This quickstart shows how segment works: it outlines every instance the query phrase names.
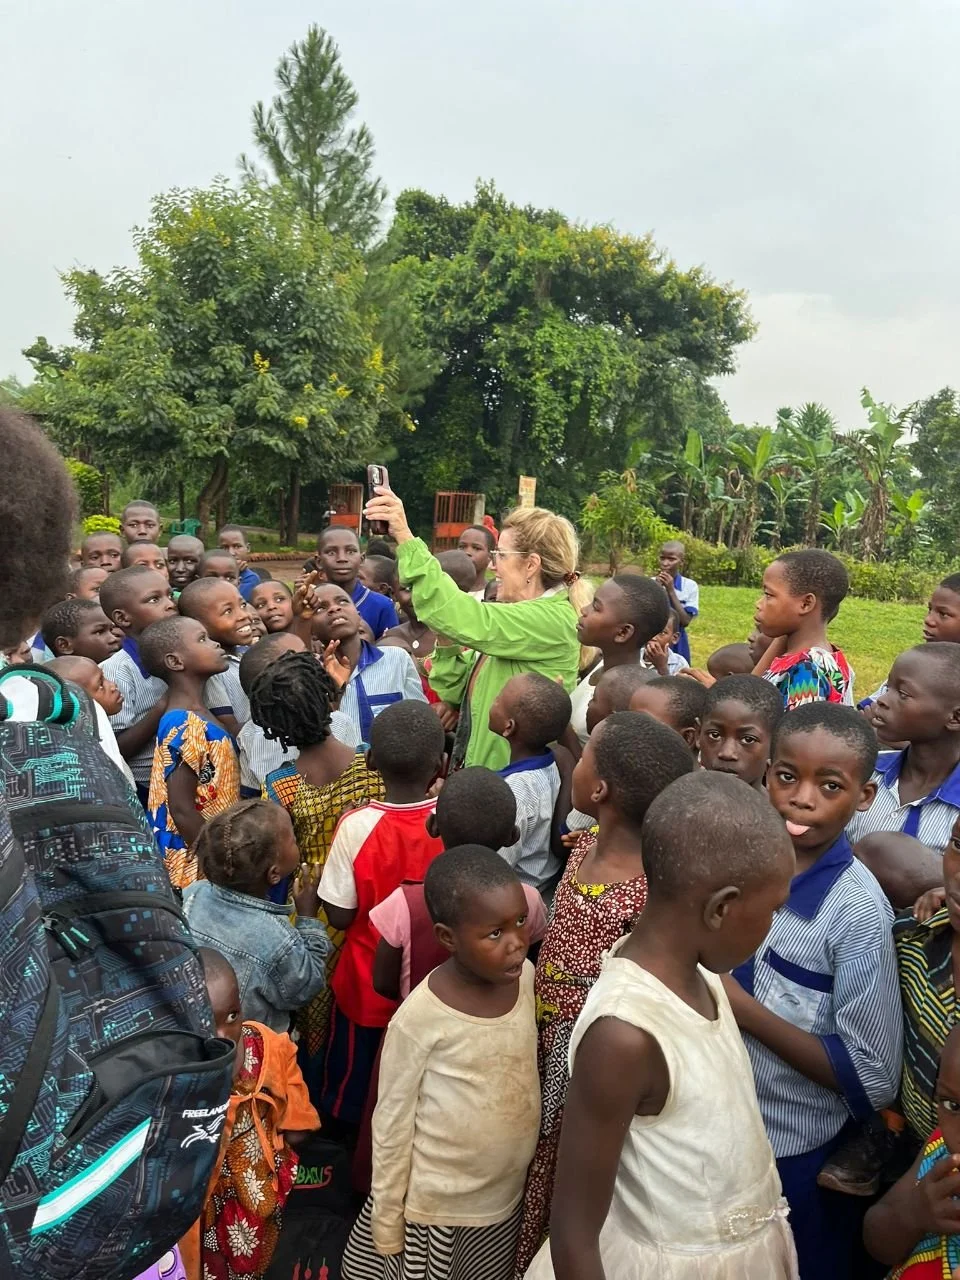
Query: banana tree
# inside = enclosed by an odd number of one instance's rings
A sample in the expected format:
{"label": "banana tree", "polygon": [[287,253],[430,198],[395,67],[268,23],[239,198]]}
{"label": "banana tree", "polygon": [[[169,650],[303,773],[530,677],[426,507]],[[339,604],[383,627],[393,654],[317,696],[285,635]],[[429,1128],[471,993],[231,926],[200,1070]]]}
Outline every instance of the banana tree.
{"label": "banana tree", "polygon": [[867,500],[858,491],[848,491],[842,500],[836,500],[831,510],[822,510],[819,523],[826,532],[830,543],[833,549],[847,552],[851,550],[854,537],[863,515]]}
{"label": "banana tree", "polygon": [[921,489],[914,489],[907,497],[895,489],[890,492],[892,536],[897,540],[896,551],[898,555],[909,553],[915,545],[924,541],[921,529],[925,517],[929,514],[932,504],[928,501],[926,492]]}
{"label": "banana tree", "polygon": [[821,515],[822,493],[836,450],[836,422],[823,404],[808,401],[797,410],[786,408],[778,411],[778,426],[786,433],[791,460],[807,478],[809,483],[802,535],[804,546],[815,546]]}
{"label": "banana tree", "polygon": [[891,503],[891,480],[895,463],[902,447],[900,443],[906,429],[905,421],[906,413],[895,414],[890,406],[875,401],[865,387],[861,396],[861,403],[866,411],[870,423],[869,427],[851,433],[845,441],[868,486],[868,496],[864,510],[861,528],[861,552],[866,560],[874,559],[884,551]]}
{"label": "banana tree", "polygon": [[806,479],[800,480],[792,478],[780,472],[775,472],[766,478],[764,485],[771,497],[773,505],[772,519],[764,522],[763,526],[769,531],[771,548],[778,551],[781,547],[783,531],[788,523],[790,516],[789,508],[803,501],[812,481]]}
{"label": "banana tree", "polygon": [[775,468],[786,465],[787,459],[774,454],[774,432],[765,427],[759,434],[754,445],[736,439],[728,441],[727,448],[731,457],[735,462],[742,478],[743,502],[736,545],[741,548],[749,547],[754,540],[760,507],[760,488]]}

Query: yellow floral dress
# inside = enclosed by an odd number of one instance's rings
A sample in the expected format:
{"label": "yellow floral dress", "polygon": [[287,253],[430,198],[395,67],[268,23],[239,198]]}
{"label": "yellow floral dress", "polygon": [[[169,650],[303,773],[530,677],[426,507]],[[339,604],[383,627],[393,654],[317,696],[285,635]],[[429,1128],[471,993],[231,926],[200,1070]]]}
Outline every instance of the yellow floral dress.
{"label": "yellow floral dress", "polygon": [[197,853],[188,846],[176,827],[168,804],[168,781],[178,766],[183,763],[197,778],[195,805],[206,822],[239,800],[239,764],[233,739],[223,727],[187,710],[175,709],[165,713],[159,724],[148,795],[148,814],[173,886],[182,889],[198,880]]}
{"label": "yellow floral dress", "polygon": [[556,890],[554,912],[539,953],[536,970],[535,991],[538,1028],[538,1061],[542,1090],[541,1126],[537,1147],[528,1172],[517,1261],[516,1275],[522,1278],[547,1233],[563,1112],[569,1079],[568,1052],[573,1028],[590,990],[600,974],[602,957],[620,937],[629,932],[647,902],[647,888],[645,876],[610,884],[582,884],[578,878],[579,867],[595,845],[595,836],[588,832],[579,838]]}
{"label": "yellow floral dress", "polygon": [[[263,791],[264,797],[284,807],[290,814],[296,838],[304,863],[322,869],[325,864],[337,826],[344,813],[385,797],[385,788],[380,774],[367,768],[364,755],[359,754],[339,777],[322,787],[315,786],[297,772],[295,762],[288,762],[267,776]],[[297,1017],[297,1025],[308,1059],[321,1061],[326,1043],[332,999],[330,983],[343,944],[344,934],[331,928],[321,907],[319,915],[326,927],[333,946],[327,958],[327,985]]]}

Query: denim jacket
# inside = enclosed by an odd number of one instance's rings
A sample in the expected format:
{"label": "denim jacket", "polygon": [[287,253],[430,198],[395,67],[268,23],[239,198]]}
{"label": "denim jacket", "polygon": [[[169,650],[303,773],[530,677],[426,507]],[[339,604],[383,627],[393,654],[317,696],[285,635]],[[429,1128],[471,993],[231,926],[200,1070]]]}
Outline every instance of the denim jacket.
{"label": "denim jacket", "polygon": [[220,950],[236,971],[244,1019],[257,1021],[280,1033],[289,1031],[291,1014],[315,997],[326,985],[326,959],[332,947],[324,925],[317,919],[298,917],[295,925],[290,922],[290,908],[200,880],[184,890],[183,909],[196,943]]}

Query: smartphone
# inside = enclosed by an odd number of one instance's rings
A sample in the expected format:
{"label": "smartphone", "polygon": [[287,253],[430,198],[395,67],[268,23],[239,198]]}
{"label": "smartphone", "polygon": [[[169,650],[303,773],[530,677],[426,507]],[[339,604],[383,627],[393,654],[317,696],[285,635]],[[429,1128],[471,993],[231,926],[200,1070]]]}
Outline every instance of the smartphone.
{"label": "smartphone", "polygon": [[[382,465],[372,464],[367,466],[367,491],[368,501],[373,499],[376,495],[375,488],[380,487],[389,487],[389,476],[387,468]],[[369,534],[376,536],[386,536],[390,528],[385,521],[369,521]]]}

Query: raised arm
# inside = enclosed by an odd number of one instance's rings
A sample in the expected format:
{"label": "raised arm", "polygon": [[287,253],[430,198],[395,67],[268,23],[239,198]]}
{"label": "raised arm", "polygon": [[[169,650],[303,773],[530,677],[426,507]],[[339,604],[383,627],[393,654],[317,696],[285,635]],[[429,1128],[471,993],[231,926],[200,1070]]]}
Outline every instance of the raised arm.
{"label": "raised arm", "polygon": [[368,518],[387,522],[397,543],[398,570],[401,581],[411,587],[418,618],[439,635],[488,655],[524,662],[539,661],[558,669],[572,660],[576,649],[575,619],[571,606],[569,629],[552,624],[544,615],[545,603],[542,599],[499,605],[494,609],[460,590],[431,554],[425,544],[414,536],[407,523],[402,501],[394,494],[384,489],[367,505]]}

